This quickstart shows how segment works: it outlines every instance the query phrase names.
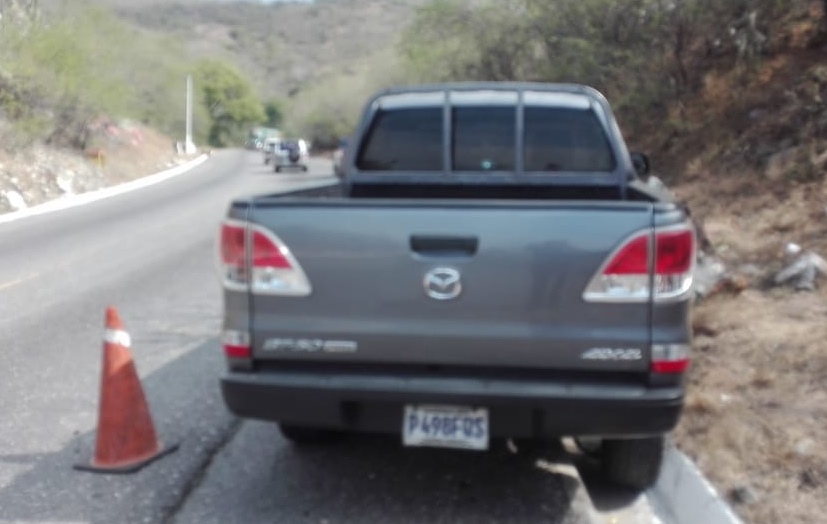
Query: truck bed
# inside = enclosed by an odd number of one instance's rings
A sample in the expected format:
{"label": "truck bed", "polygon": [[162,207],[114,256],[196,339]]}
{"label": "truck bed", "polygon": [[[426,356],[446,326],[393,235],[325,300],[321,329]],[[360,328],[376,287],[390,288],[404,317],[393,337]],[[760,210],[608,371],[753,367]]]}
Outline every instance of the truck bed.
{"label": "truck bed", "polygon": [[[290,249],[312,285],[312,294],[302,298],[256,295],[250,300],[254,358],[262,359],[434,364],[476,364],[481,366],[570,369],[605,369],[605,361],[583,361],[581,353],[595,347],[646,347],[650,342],[650,302],[631,304],[591,303],[582,300],[587,285],[614,248],[626,237],[653,225],[653,204],[642,202],[560,202],[548,201],[336,198],[330,188],[297,196],[256,198],[246,220],[272,229]],[[435,300],[423,292],[423,277],[436,268],[455,269],[462,277],[462,293],[454,300]],[[358,349],[351,352],[309,354],[298,350],[273,350],[274,340],[309,338],[353,342]],[[648,361],[612,362],[612,371],[648,371]]]}

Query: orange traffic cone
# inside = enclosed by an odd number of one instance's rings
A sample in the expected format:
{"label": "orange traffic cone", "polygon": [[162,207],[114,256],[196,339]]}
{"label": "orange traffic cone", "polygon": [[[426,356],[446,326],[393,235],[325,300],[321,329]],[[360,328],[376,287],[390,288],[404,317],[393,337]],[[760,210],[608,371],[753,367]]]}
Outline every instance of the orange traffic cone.
{"label": "orange traffic cone", "polygon": [[106,473],[130,473],[138,470],[155,460],[176,450],[177,446],[164,448],[157,437],[147,402],[130,351],[130,339],[115,308],[109,307],[106,311],[106,327],[103,349],[103,360],[99,412],[99,421],[94,455],[89,464],[76,464],[75,469]]}

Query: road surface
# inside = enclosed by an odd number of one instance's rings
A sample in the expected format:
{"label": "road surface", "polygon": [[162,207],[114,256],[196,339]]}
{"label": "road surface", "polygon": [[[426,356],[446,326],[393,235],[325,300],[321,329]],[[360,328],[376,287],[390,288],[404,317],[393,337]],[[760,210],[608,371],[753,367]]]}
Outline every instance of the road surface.
{"label": "road surface", "polygon": [[[538,454],[514,453],[503,445],[488,454],[402,449],[394,439],[358,437],[328,448],[297,450],[283,440],[273,424],[234,420],[221,403],[217,379],[224,367],[219,342],[221,295],[215,268],[215,232],[230,200],[238,195],[280,191],[335,182],[328,160],[314,159],[309,173],[276,173],[262,164],[260,152],[222,151],[189,172],[149,187],[82,206],[0,225],[0,522],[34,523],[258,523],[463,523],[504,522],[527,523],[652,522],[647,512],[638,518],[640,501],[592,491],[593,503],[563,451],[551,448]],[[76,471],[71,466],[89,460],[95,439],[104,309],[116,305],[132,337],[132,350],[158,432],[165,443],[181,445],[179,450],[133,475],[101,475]]]}

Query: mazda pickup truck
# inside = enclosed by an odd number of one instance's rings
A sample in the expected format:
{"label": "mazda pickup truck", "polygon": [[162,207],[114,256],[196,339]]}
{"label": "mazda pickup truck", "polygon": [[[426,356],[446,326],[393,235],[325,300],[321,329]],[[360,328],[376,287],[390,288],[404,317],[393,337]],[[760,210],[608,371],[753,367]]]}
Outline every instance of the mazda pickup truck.
{"label": "mazda pickup truck", "polygon": [[228,410],[241,417],[277,421],[284,436],[297,444],[321,443],[349,431],[398,434],[401,445],[486,450],[495,440],[536,441],[570,436],[601,462],[607,478],[616,483],[641,490],[657,480],[665,437],[677,424],[683,404],[691,334],[689,324],[696,247],[695,232],[682,207],[641,181],[649,166],[645,155],[628,151],[607,99],[590,87],[570,84],[460,83],[390,89],[377,94],[367,102],[339,183],[314,190],[233,200],[219,233],[219,262],[224,291],[223,344],[228,368],[220,383]]}

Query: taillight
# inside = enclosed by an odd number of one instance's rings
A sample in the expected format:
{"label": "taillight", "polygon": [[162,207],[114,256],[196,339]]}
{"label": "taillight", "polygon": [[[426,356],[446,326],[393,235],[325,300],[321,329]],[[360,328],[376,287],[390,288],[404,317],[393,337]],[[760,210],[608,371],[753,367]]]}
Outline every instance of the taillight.
{"label": "taillight", "polygon": [[656,300],[663,300],[680,296],[689,291],[692,285],[694,264],[696,256],[694,231],[690,229],[675,229],[656,232],[656,243],[654,286],[654,296]]}
{"label": "taillight", "polygon": [[229,289],[248,290],[255,294],[264,294],[294,296],[308,296],[312,290],[309,281],[301,267],[286,245],[274,234],[261,226],[238,221],[228,220],[221,225],[220,240],[220,258],[222,278],[225,287]]}
{"label": "taillight", "polygon": [[221,226],[219,244],[219,260],[221,276],[224,286],[228,288],[246,290],[248,281],[247,274],[246,229],[244,222],[226,221]]}
{"label": "taillight", "polygon": [[291,269],[291,264],[287,257],[288,252],[286,247],[279,245],[266,235],[260,231],[253,230],[253,267],[269,267],[281,269]]}
{"label": "taillight", "polygon": [[225,330],[222,334],[222,339],[225,355],[232,358],[251,358],[250,336],[249,333],[245,331],[229,330]]}
{"label": "taillight", "polygon": [[677,374],[685,372],[689,364],[689,344],[653,344],[651,354],[651,364],[650,368],[653,373],[668,374]]}
{"label": "taillight", "polygon": [[636,275],[649,273],[649,264],[650,260],[649,247],[650,242],[649,235],[645,234],[634,238],[621,247],[621,248],[610,261],[603,271],[603,275]]}
{"label": "taillight", "polygon": [[692,288],[695,253],[695,237],[692,228],[680,227],[644,232],[633,235],[616,250],[589,283],[584,293],[584,300],[595,302],[644,302],[651,298],[659,302],[683,296]]}

